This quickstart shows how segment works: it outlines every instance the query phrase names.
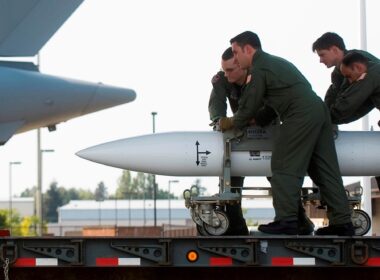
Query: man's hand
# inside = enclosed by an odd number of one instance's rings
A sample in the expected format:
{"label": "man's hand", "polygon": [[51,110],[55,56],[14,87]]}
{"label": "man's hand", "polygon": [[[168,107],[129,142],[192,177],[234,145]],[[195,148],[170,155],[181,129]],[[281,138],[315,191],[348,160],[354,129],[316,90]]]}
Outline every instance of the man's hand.
{"label": "man's hand", "polygon": [[219,119],[219,127],[222,132],[230,129],[234,126],[233,123],[233,118],[231,117],[223,117]]}

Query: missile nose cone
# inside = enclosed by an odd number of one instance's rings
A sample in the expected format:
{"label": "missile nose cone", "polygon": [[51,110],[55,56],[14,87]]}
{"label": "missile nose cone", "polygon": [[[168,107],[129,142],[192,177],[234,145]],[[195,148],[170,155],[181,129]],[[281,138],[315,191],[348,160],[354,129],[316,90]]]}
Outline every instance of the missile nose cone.
{"label": "missile nose cone", "polygon": [[136,94],[134,90],[125,88],[110,86],[98,83],[95,93],[93,97],[89,103],[83,111],[83,114],[86,114],[98,111],[104,109],[109,108],[126,103],[133,101],[136,97]]}
{"label": "missile nose cone", "polygon": [[[121,167],[117,164],[112,164],[119,160],[118,156],[124,152],[125,152],[124,148],[120,145],[123,140],[117,140],[119,141],[114,141],[94,146],[78,151],[76,155],[84,159],[99,163],[108,164],[112,166]],[[131,148],[134,150],[134,147]],[[128,151],[128,144],[127,149]]]}
{"label": "missile nose cone", "polygon": [[[84,159],[92,161],[96,161],[97,155],[96,149],[93,148],[95,147],[92,147],[88,148],[81,150],[76,153],[76,155]],[[95,151],[95,159],[94,156],[94,149]]]}
{"label": "missile nose cone", "polygon": [[166,132],[139,136],[112,141],[87,148],[76,153],[80,157],[95,162],[110,166],[132,171],[164,175],[173,176],[193,176],[194,172],[200,176],[220,175],[223,154],[216,151],[223,151],[223,137],[221,133],[215,132]]}

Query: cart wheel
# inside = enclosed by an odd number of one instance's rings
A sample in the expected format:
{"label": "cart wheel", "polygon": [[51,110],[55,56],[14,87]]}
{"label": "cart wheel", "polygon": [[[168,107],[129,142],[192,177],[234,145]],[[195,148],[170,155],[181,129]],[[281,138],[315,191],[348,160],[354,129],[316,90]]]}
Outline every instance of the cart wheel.
{"label": "cart wheel", "polygon": [[198,235],[199,236],[208,236],[211,234],[208,234],[208,233],[203,226],[201,226],[197,224],[196,223],[196,227]]}
{"label": "cart wheel", "polygon": [[215,210],[215,213],[220,221],[220,225],[216,227],[214,227],[208,224],[204,223],[204,229],[208,234],[209,235],[214,236],[218,236],[222,235],[227,232],[228,229],[230,224],[229,221],[227,214],[221,211]]}
{"label": "cart wheel", "polygon": [[370,230],[371,226],[371,220],[369,216],[365,211],[358,209],[354,209],[352,214],[351,218],[355,231],[355,235],[358,236],[362,236],[364,235]]}

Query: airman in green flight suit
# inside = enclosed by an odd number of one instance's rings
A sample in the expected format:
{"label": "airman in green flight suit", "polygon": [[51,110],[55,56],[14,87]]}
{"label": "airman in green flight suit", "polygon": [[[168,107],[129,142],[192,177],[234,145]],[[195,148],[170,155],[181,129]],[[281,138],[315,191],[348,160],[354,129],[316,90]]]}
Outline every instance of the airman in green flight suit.
{"label": "airman in green flight suit", "polygon": [[342,74],[347,80],[349,85],[346,89],[339,93],[338,93],[334,103],[332,103],[329,107],[332,119],[338,123],[343,119],[349,119],[353,113],[357,111],[360,106],[368,100],[371,102],[373,107],[380,109],[380,64],[369,61],[367,58],[360,53],[355,51],[350,51],[343,59],[340,68]]}
{"label": "airman in green flight suit", "polygon": [[[227,99],[233,114],[238,110],[238,102],[239,102],[247,76],[247,70],[241,69],[235,60],[230,46],[222,55],[221,65],[223,71],[220,71],[213,77],[212,82],[213,87],[209,101],[209,109],[210,119],[215,123],[222,117],[227,117]],[[244,235],[248,234],[248,231],[245,220],[242,213],[241,204],[235,204],[231,205],[227,205],[226,211],[230,219],[230,225],[226,235]],[[307,217],[301,201],[299,201],[299,233],[305,235],[311,234],[314,230],[314,225],[308,217]],[[266,106],[265,110],[261,110],[260,119],[260,125],[264,126],[272,121],[276,116],[275,112]],[[232,191],[241,193],[241,188],[243,187],[244,177],[236,176],[232,176],[231,181]]]}
{"label": "airman in green flight suit", "polygon": [[255,33],[247,31],[238,35],[230,40],[234,56],[241,68],[249,70],[244,90],[239,103],[238,111],[231,117],[220,118],[219,125],[223,131],[235,127],[242,128],[254,119],[263,104],[276,112],[280,120],[274,138],[271,165],[272,173],[271,184],[273,196],[273,204],[276,216],[274,222],[258,226],[260,231],[271,234],[298,234],[298,203],[300,199],[300,192],[306,172],[320,188],[321,196],[327,206],[327,213],[329,220],[329,226],[317,230],[316,235],[353,235],[354,231],[351,219],[351,213],[341,177],[333,137],[329,113],[325,104],[313,91],[309,83],[294,65],[284,59],[266,53],[262,50],[260,40]]}
{"label": "airman in green flight suit", "polygon": [[[344,56],[349,52],[346,48],[344,41],[338,34],[331,32],[326,32],[313,43],[312,48],[313,52],[316,52],[320,59],[321,63],[325,64],[327,68],[335,67],[331,75],[331,84],[326,93],[325,99],[326,105],[330,108],[332,104],[336,104],[337,95],[350,85],[349,84],[340,70],[340,66]],[[345,118],[336,119],[332,114],[332,124],[341,124],[353,122],[361,118],[370,112],[374,107],[374,106],[371,100],[367,99],[360,103],[360,105]],[[380,62],[378,58],[367,52],[362,50],[350,50],[360,53],[370,61],[376,62]]]}
{"label": "airman in green flight suit", "polygon": [[[212,86],[213,86],[209,101],[208,110],[209,108],[210,119],[215,123],[222,117],[226,117],[227,113],[227,99],[228,101],[232,112],[236,112],[238,108],[238,102],[240,98],[242,90],[242,87],[245,83],[247,71],[240,68],[234,60],[231,46],[222,54],[221,64],[223,71],[219,71],[212,79]],[[229,228],[225,235],[247,235],[249,234],[247,226],[242,212],[241,203],[231,205],[227,205],[226,210],[228,217],[229,215],[230,224]],[[244,177],[236,176],[231,176],[231,191],[240,193],[244,182]]]}

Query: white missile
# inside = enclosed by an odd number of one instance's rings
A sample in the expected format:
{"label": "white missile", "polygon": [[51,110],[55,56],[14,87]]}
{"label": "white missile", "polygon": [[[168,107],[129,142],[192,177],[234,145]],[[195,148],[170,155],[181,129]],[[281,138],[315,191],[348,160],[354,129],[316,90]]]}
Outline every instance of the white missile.
{"label": "white missile", "polygon": [[[118,140],[98,145],[79,151],[77,155],[85,159],[106,165],[129,170],[160,175],[177,176],[223,176],[224,140],[223,133],[214,131],[200,132],[188,132],[172,132],[151,134]],[[380,174],[380,132],[346,131],[340,131],[335,142],[342,176],[375,176]],[[233,144],[231,154],[231,175],[240,176],[271,176],[270,166],[272,141],[269,133],[263,129],[254,128],[254,137]]]}

